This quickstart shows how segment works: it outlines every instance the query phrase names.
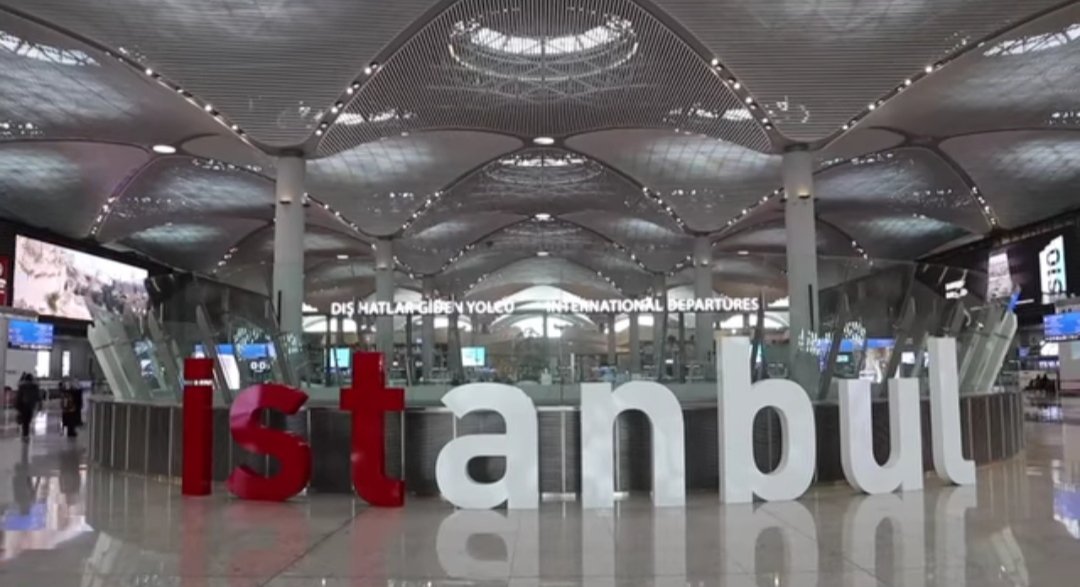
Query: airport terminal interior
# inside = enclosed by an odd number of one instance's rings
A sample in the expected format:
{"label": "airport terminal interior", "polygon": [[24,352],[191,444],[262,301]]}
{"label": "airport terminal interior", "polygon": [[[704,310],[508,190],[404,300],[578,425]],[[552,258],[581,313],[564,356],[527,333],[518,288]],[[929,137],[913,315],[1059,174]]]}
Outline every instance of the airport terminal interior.
{"label": "airport terminal interior", "polygon": [[1080,0],[0,0],[0,372],[5,377],[0,429],[0,587],[361,587],[632,585],[766,587],[1068,587],[1080,577]]}

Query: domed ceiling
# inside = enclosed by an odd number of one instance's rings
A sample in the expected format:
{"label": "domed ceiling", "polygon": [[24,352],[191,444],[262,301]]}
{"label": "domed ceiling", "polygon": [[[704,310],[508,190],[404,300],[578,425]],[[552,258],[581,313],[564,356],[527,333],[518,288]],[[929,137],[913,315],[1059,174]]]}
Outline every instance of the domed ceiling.
{"label": "domed ceiling", "polygon": [[269,282],[276,157],[300,154],[308,159],[308,291],[326,296],[372,290],[372,243],[392,240],[399,285],[416,287],[426,278],[445,295],[487,297],[538,285],[554,285],[586,295],[642,295],[666,275],[671,283],[683,279],[696,238],[713,242],[715,282],[743,291],[782,289],[784,234],[780,172],[784,150],[799,143],[815,150],[820,255],[911,260],[957,242],[1042,220],[1076,208],[1080,174],[1080,4],[1053,0],[267,0],[0,0],[0,171],[0,216],[67,236],[139,252],[164,264],[258,289]]}

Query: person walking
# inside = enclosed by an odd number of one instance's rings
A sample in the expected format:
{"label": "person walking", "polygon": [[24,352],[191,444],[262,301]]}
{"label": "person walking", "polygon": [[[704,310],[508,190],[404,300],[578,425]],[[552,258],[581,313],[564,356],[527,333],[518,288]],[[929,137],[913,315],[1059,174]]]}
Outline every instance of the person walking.
{"label": "person walking", "polygon": [[83,402],[82,391],[77,382],[70,378],[66,378],[60,382],[60,400],[62,412],[62,425],[66,432],[68,438],[73,439],[77,437],[78,428],[82,426],[82,416]]}
{"label": "person walking", "polygon": [[31,374],[25,373],[20,377],[16,398],[16,404],[18,423],[20,427],[23,442],[29,442],[31,425],[35,414],[39,408],[42,400],[40,388]]}

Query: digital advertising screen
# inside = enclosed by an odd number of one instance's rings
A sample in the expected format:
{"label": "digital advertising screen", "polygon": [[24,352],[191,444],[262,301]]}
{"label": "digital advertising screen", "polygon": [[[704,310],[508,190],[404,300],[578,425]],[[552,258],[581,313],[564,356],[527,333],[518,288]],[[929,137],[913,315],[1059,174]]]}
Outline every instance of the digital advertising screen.
{"label": "digital advertising screen", "polygon": [[1012,295],[1015,286],[1012,277],[1012,273],[1010,267],[1010,258],[1007,250],[992,253],[989,258],[987,275],[988,275],[987,299],[993,300],[1006,298]]}
{"label": "digital advertising screen", "polygon": [[1067,341],[1080,340],[1080,312],[1068,312],[1070,313],[1053,314],[1049,314],[1043,317],[1044,329],[1044,340],[1051,342],[1063,342]]}
{"label": "digital advertising screen", "polygon": [[51,350],[54,342],[54,326],[51,324],[11,319],[8,325],[8,347],[12,349],[29,350]]}
{"label": "digital advertising screen", "polygon": [[486,347],[462,347],[462,367],[483,367],[486,363]]}
{"label": "digital advertising screen", "polygon": [[1022,304],[1048,305],[1068,297],[1071,291],[1080,291],[1080,275],[1070,266],[1080,261],[1069,252],[1076,250],[1077,240],[1073,230],[1065,230],[1031,237],[991,251],[988,260],[988,276],[987,299],[1006,299],[1018,293],[1018,302]]}
{"label": "digital advertising screen", "polygon": [[93,305],[119,314],[126,308],[136,313],[145,312],[150,301],[144,284],[148,274],[147,270],[22,236],[16,236],[13,307],[44,315],[86,321],[92,320],[90,309]]}

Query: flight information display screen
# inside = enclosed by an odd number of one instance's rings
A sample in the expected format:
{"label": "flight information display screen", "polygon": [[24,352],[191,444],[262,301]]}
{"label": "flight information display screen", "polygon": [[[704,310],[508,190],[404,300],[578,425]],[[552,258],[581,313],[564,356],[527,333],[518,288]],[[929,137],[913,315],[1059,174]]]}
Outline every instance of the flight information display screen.
{"label": "flight information display screen", "polygon": [[1046,341],[1057,342],[1080,340],[1080,312],[1069,312],[1071,313],[1050,314],[1043,317],[1044,327],[1044,337]]}
{"label": "flight information display screen", "polygon": [[51,350],[54,342],[54,328],[53,324],[10,319],[8,329],[8,347],[13,349],[30,350]]}

